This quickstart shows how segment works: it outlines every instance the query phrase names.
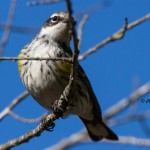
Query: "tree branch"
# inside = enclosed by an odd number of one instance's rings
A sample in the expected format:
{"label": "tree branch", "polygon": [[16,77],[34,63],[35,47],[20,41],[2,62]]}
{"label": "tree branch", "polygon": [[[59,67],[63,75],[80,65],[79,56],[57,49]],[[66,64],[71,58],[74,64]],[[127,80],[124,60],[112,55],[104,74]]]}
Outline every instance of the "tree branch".
{"label": "tree branch", "polygon": [[107,143],[122,144],[128,145],[143,146],[150,146],[150,140],[148,139],[140,138],[129,136],[119,136],[119,141],[117,142],[115,142],[104,140],[103,143]]}
{"label": "tree branch", "polygon": [[[70,34],[72,35],[73,41],[73,50],[72,61],[72,65],[71,69],[69,82],[67,86],[65,88],[57,103],[56,109],[61,110],[62,115],[66,110],[68,105],[69,105],[70,101],[71,98],[72,100],[72,96],[74,92],[75,86],[74,81],[76,78],[76,73],[78,62],[78,52],[79,54],[78,47],[78,40],[76,34],[74,20],[72,18],[72,8],[70,0],[66,0],[66,6],[69,14],[69,18],[71,26]],[[61,114],[57,114],[58,119],[60,117],[59,115]],[[63,106],[64,104],[65,102],[65,106]],[[55,111],[55,113],[59,113],[57,112]]]}
{"label": "tree branch", "polygon": [[15,57],[0,57],[0,61],[9,60],[7,61],[12,61],[25,60],[30,60],[34,61],[32,60],[39,61],[46,60],[59,61],[63,61],[70,62],[71,64],[72,60],[71,58],[59,57],[51,58],[53,57],[46,57],[44,58],[40,57],[36,57],[32,58],[28,57],[24,58],[26,57],[19,57],[21,58]]}
{"label": "tree branch", "polygon": [[107,121],[110,126],[114,126],[127,123],[131,121],[140,121],[145,120],[150,118],[150,111],[146,111],[141,113],[140,114],[136,112],[135,114],[130,114],[126,116],[121,116],[120,118],[114,119],[110,119]]}
{"label": "tree branch", "polygon": [[107,120],[111,118],[117,114],[122,111],[126,108],[131,104],[139,100],[139,98],[143,96],[144,95],[145,95],[150,92],[150,84],[149,82],[144,85],[140,87],[135,91],[132,93],[131,94],[129,97],[124,98],[118,102],[118,103],[113,106],[112,106],[107,110],[105,116],[104,114],[104,119]]}
{"label": "tree branch", "polygon": [[63,1],[61,0],[41,0],[39,1],[35,1],[27,2],[26,5],[29,6],[35,6],[42,5],[46,5],[58,2]]}
{"label": "tree branch", "polygon": [[9,111],[9,115],[15,119],[21,122],[28,123],[36,123],[42,120],[43,116],[48,115],[48,114],[41,115],[41,116],[37,118],[33,118],[31,119],[22,117],[18,115],[12,111]]}
{"label": "tree branch", "polygon": [[79,56],[78,60],[82,60],[86,58],[91,54],[97,51],[101,48],[107,44],[111,42],[113,42],[117,40],[119,40],[123,38],[126,32],[126,31],[130,30],[135,27],[146,21],[150,19],[150,14],[148,14],[143,17],[129,24],[127,24],[127,20],[125,18],[125,25],[122,27],[124,28],[122,28],[112,35],[101,42],[97,44],[91,48],[89,49],[83,54]]}
{"label": "tree branch", "polygon": [[[36,34],[40,29],[36,27],[32,27],[18,26],[12,25],[11,28],[11,32],[15,32],[25,34]],[[0,30],[4,30],[7,26],[7,24],[5,23],[0,23]]]}
{"label": "tree branch", "polygon": [[7,107],[3,109],[4,110],[0,112],[0,120],[1,122],[3,118],[4,119],[5,116],[8,115],[11,110],[25,98],[29,95],[27,91],[26,91],[22,93],[10,103]]}
{"label": "tree branch", "polygon": [[57,120],[56,119],[56,116],[53,114],[49,115],[44,119],[45,120],[41,122],[34,130],[30,131],[29,131],[23,135],[15,139],[11,140],[6,143],[2,145],[0,145],[0,150],[7,150],[11,148],[21,144],[25,142],[27,142],[34,137],[39,136],[40,136],[42,132],[46,129],[48,129],[49,126],[53,127],[54,125],[53,121]]}
{"label": "tree branch", "polygon": [[[81,144],[86,143],[93,142],[87,135],[85,131],[86,130],[83,130],[79,132],[74,134],[67,138],[62,140],[61,142],[60,140],[60,143],[53,146],[49,148],[44,149],[46,150],[64,150],[70,147],[72,147],[78,143],[78,144],[81,143]],[[139,138],[128,136],[119,136],[119,141],[115,141],[105,140],[105,139],[99,142],[102,144],[104,143],[115,144],[123,144],[127,145],[144,146],[150,146],[150,140],[148,139]]]}
{"label": "tree branch", "polygon": [[18,0],[11,0],[11,4],[10,5],[8,17],[7,22],[7,24],[5,28],[5,31],[2,38],[0,46],[0,57],[2,55],[4,47],[5,47],[8,40],[9,34],[11,30],[11,27],[13,22],[16,5],[16,1]]}
{"label": "tree branch", "polygon": [[83,29],[85,25],[85,24],[87,21],[89,17],[89,15],[88,14],[84,14],[78,28],[78,37],[79,43],[78,44],[78,48],[79,50],[81,46],[81,42]]}

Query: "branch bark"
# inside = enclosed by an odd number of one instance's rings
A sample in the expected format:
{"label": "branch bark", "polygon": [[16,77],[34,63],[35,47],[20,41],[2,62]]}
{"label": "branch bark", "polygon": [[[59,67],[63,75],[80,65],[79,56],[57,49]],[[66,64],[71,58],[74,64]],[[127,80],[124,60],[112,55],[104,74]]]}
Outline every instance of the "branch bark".
{"label": "branch bark", "polygon": [[16,5],[17,0],[11,0],[11,2],[8,16],[7,23],[5,29],[5,31],[2,38],[0,48],[0,57],[3,53],[3,50],[5,47],[7,43],[10,31],[11,31],[11,27],[13,22],[14,16]]}
{"label": "branch bark", "polygon": [[97,44],[91,48],[87,50],[84,54],[80,55],[78,59],[81,60],[85,59],[86,58],[93,53],[96,52],[101,48],[111,42],[113,42],[117,40],[119,40],[123,38],[126,32],[126,31],[130,30],[135,27],[139,25],[148,20],[150,20],[150,14],[148,14],[143,17],[129,24],[128,23],[127,25],[125,20],[125,25],[115,33],[107,38],[101,42]]}
{"label": "branch bark", "polygon": [[63,57],[62,58],[58,57],[53,58],[51,57],[44,57],[46,58],[39,57],[35,57],[31,58],[27,57],[28,58],[21,57],[23,58],[13,57],[0,57],[0,61],[9,60],[7,61],[12,61],[25,60],[30,60],[34,61],[32,60],[39,61],[46,60],[59,61],[66,61],[72,63],[72,59],[71,58],[67,58]]}
{"label": "branch bark", "polygon": [[46,5],[58,2],[63,1],[61,0],[42,0],[38,1],[34,1],[28,2],[25,4],[28,6],[33,6]]}
{"label": "branch bark", "polygon": [[107,110],[105,116],[104,114],[104,119],[107,120],[111,118],[117,114],[122,111],[126,108],[131,104],[134,103],[139,100],[139,98],[143,96],[144,95],[145,95],[150,92],[150,84],[149,82],[144,85],[140,87],[135,91],[129,95],[129,97],[124,98],[118,102],[118,103],[113,106],[112,106]]}
{"label": "branch bark", "polygon": [[0,150],[7,150],[11,148],[19,145],[23,143],[27,142],[34,137],[39,136],[40,136],[42,132],[46,129],[48,129],[49,126],[53,127],[53,121],[57,120],[56,119],[56,116],[53,114],[49,115],[44,119],[44,121],[39,124],[34,130],[30,131],[29,131],[23,135],[15,139],[9,141],[2,145],[0,145]]}
{"label": "branch bark", "polygon": [[4,110],[0,112],[0,120],[1,122],[3,118],[4,120],[4,116],[5,118],[13,108],[17,105],[24,99],[29,95],[27,91],[26,91],[22,93],[10,103],[7,107],[3,109]]}

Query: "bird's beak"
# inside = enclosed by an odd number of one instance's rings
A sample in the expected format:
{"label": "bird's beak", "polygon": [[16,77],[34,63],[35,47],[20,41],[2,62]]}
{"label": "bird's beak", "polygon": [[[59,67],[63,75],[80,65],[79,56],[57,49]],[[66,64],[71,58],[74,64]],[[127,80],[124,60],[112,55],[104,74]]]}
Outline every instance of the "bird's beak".
{"label": "bird's beak", "polygon": [[[73,19],[70,21],[71,20],[65,19],[62,21],[67,24],[66,24],[71,25],[71,22],[72,24],[76,24],[76,21]],[[72,21],[72,22],[71,21]]]}
{"label": "bird's beak", "polygon": [[64,19],[63,22],[69,24],[69,20],[68,19]]}

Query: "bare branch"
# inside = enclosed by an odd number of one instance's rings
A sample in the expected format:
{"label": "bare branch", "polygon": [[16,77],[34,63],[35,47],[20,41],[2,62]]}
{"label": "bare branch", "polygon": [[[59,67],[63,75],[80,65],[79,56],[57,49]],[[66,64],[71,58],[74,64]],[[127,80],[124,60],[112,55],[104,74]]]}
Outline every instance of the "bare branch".
{"label": "bare branch", "polygon": [[131,144],[129,145],[142,146],[150,146],[150,140],[148,139],[139,138],[128,136],[119,136],[119,141],[118,142],[106,141],[106,140],[102,142],[107,143],[122,144],[128,145]]}
{"label": "bare branch", "polygon": [[127,123],[131,121],[140,121],[145,120],[150,118],[150,111],[146,111],[139,114],[137,113],[133,114],[130,114],[126,116],[121,116],[120,118],[116,119],[111,119],[107,120],[107,121],[110,126],[114,126],[122,124]]}
{"label": "bare branch", "polygon": [[79,42],[78,45],[78,49],[80,49],[81,45],[82,34],[84,26],[87,21],[89,17],[89,15],[85,14],[84,14],[78,28],[78,38]]}
{"label": "bare branch", "polygon": [[9,35],[13,21],[15,11],[16,3],[17,0],[11,0],[11,2],[8,15],[7,23],[4,34],[3,35],[0,46],[0,57],[2,55],[4,47],[5,47],[8,40]]}
{"label": "bare branch", "polygon": [[104,114],[104,119],[108,120],[109,119],[125,109],[126,108],[132,103],[133,103],[139,100],[139,98],[143,96],[144,95],[145,95],[150,92],[150,84],[149,82],[139,88],[130,95],[129,97],[125,98],[124,98],[118,102],[118,103],[113,106],[112,106],[107,110],[105,116]]}
{"label": "bare branch", "polygon": [[44,119],[45,120],[41,122],[34,130],[30,131],[29,131],[23,135],[18,138],[11,140],[2,145],[0,145],[0,150],[4,150],[9,149],[16,146],[21,144],[27,142],[34,137],[39,136],[40,136],[42,132],[46,129],[49,129],[47,128],[51,126],[52,128],[54,125],[53,121],[57,120],[56,119],[56,115],[52,114],[50,115],[49,115]]}
{"label": "bare branch", "polygon": [[15,119],[22,122],[27,123],[36,123],[42,120],[43,116],[47,114],[41,115],[41,116],[37,118],[33,118],[31,119],[22,117],[18,115],[12,111],[9,111],[9,115]]}
{"label": "bare branch", "polygon": [[93,47],[88,50],[83,54],[79,56],[78,60],[82,60],[86,58],[91,54],[97,51],[104,46],[109,43],[123,38],[126,32],[126,31],[130,30],[135,27],[146,21],[150,19],[150,14],[148,14],[143,17],[129,24],[127,24],[127,20],[126,19],[124,27],[119,30],[115,33],[101,42],[97,44]]}
{"label": "bare branch", "polygon": [[[11,28],[11,32],[14,32],[26,34],[33,34],[37,33],[40,29],[35,27],[28,27],[18,26],[12,25]],[[7,26],[8,25],[4,23],[0,23],[0,30],[4,30]]]}
{"label": "bare branch", "polygon": [[61,0],[41,0],[39,1],[35,1],[27,2],[26,5],[29,6],[35,6],[42,5],[46,5],[58,2],[63,1]]}
{"label": "bare branch", "polygon": [[60,61],[66,61],[71,63],[72,61],[72,59],[71,58],[59,57],[51,58],[53,57],[46,57],[44,58],[40,57],[36,57],[32,58],[28,57],[24,58],[26,57],[0,57],[0,61],[9,60],[7,61],[12,61],[25,60],[30,60],[34,61],[32,60],[38,61],[47,60],[58,61],[62,60]]}
{"label": "bare branch", "polygon": [[72,8],[70,0],[66,0],[66,4],[67,8],[70,18],[72,26],[71,28],[71,32],[73,39],[73,45],[74,47],[72,59],[73,63],[72,69],[70,77],[70,79],[73,78],[75,78],[76,74],[76,72],[78,61],[78,56],[79,52],[78,47],[78,41],[75,29],[75,25],[73,21],[72,20]]}
{"label": "bare branch", "polygon": [[[83,130],[79,132],[74,134],[67,138],[62,140],[61,142],[60,140],[60,143],[53,146],[49,148],[44,149],[47,150],[64,150],[70,147],[72,147],[78,143],[78,144],[81,143],[81,144],[85,143],[94,142],[87,136],[87,132],[86,134],[85,130]],[[139,138],[128,136],[119,136],[119,141],[115,141],[105,140],[105,139],[99,142],[102,144],[102,143],[117,144],[123,144],[127,145],[127,144],[139,146],[150,146],[150,140],[148,139]]]}
{"label": "bare branch", "polygon": [[[83,130],[79,132],[74,134],[67,138],[62,140],[61,142],[60,140],[60,143],[53,146],[49,148],[44,149],[46,150],[64,150],[70,147],[72,147],[77,144],[82,143],[80,144],[86,143],[93,142],[88,136],[86,132],[84,131],[86,130]],[[150,139],[146,139],[134,137],[128,136],[119,136],[119,141],[112,141],[104,139],[105,140],[100,141],[101,145],[102,143],[117,144],[134,145],[137,146],[150,146]]]}
{"label": "bare branch", "polygon": [[[78,52],[79,54],[78,47],[78,42],[76,34],[74,20],[72,18],[72,8],[70,0],[66,0],[66,6],[69,14],[69,18],[71,27],[70,32],[73,38],[73,49],[74,47],[73,51],[72,60],[72,65],[71,69],[69,82],[67,86],[65,88],[57,103],[56,109],[62,110],[61,111],[62,114],[66,111],[67,107],[69,104],[69,100],[72,99],[72,94],[74,90],[74,81],[76,77],[76,73],[78,62]],[[60,113],[59,113],[55,111],[54,113],[56,114],[57,118],[61,117],[60,116]],[[64,105],[65,103],[65,107]]]}
{"label": "bare branch", "polygon": [[11,110],[17,105],[25,98],[29,95],[27,91],[26,91],[22,93],[16,98],[10,103],[12,104],[10,104],[5,108],[4,109],[4,110],[0,112],[0,122],[3,118],[4,119],[5,116],[8,115]]}
{"label": "bare branch", "polygon": [[74,134],[73,134],[67,138],[66,138],[62,140],[57,144],[52,146],[52,147],[44,149],[47,150],[64,150],[75,145],[76,144],[82,143],[84,138],[84,141],[86,139],[90,140],[88,136],[86,131],[84,130],[82,130],[78,132]]}
{"label": "bare branch", "polygon": [[[81,20],[79,24],[78,31],[78,41],[79,39],[78,48],[79,50],[81,46],[82,35],[83,29],[86,23],[89,18],[90,17],[95,13],[98,11],[99,11],[109,6],[111,4],[107,1],[102,1],[104,2],[100,2],[95,4],[88,9],[80,12],[78,12],[75,14],[76,18],[82,18],[81,19]],[[80,19],[76,19],[78,20]]]}

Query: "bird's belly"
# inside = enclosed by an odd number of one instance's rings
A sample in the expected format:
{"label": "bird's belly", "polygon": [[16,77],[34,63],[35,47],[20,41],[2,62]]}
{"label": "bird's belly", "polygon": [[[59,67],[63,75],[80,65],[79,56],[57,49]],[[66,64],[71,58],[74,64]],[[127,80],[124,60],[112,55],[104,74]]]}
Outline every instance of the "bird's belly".
{"label": "bird's belly", "polygon": [[26,77],[23,79],[28,81],[24,82],[25,85],[28,90],[34,99],[41,105],[47,109],[50,110],[52,106],[54,103],[54,101],[59,99],[64,89],[68,83],[69,79],[69,74],[65,73],[64,72],[59,70],[60,68],[59,64],[55,65],[52,63],[54,62],[48,63],[49,65],[46,64],[46,61],[38,62],[35,63],[33,60],[31,67],[29,68],[28,69]]}

